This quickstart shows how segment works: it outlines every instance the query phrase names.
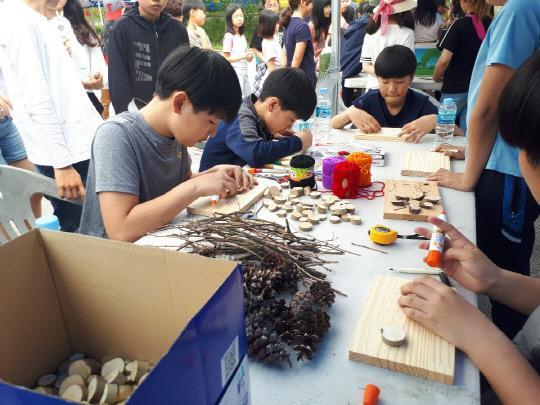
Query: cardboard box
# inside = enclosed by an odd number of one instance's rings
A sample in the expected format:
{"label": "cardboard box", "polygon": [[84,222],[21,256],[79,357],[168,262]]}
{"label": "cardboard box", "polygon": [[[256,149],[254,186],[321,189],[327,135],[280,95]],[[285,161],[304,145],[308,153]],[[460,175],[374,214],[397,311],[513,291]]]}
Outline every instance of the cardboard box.
{"label": "cardboard box", "polygon": [[56,370],[59,363],[77,351],[99,360],[106,354],[117,354],[125,358],[147,361],[161,359],[151,373],[130,398],[129,404],[208,404],[223,403],[249,404],[249,388],[246,364],[246,342],[241,271],[237,263],[158,249],[64,233],[34,230],[0,247],[0,404],[61,404],[66,402],[58,398],[39,394],[22,387],[34,387],[38,377]]}

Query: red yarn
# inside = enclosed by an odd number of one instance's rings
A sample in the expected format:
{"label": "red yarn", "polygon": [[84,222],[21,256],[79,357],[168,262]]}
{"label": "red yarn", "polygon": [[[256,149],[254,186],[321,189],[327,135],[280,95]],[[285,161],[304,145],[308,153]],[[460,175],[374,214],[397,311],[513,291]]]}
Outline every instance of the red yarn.
{"label": "red yarn", "polygon": [[356,198],[359,190],[360,168],[355,163],[344,161],[337,164],[335,167],[333,175],[333,194],[340,198]]}

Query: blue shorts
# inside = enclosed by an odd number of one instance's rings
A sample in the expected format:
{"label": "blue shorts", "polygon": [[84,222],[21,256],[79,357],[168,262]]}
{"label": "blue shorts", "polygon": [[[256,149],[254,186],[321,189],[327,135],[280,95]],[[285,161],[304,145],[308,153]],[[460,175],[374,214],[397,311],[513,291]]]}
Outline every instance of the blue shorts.
{"label": "blue shorts", "polygon": [[28,158],[26,152],[23,142],[19,133],[10,116],[0,120],[0,164],[7,164]]}

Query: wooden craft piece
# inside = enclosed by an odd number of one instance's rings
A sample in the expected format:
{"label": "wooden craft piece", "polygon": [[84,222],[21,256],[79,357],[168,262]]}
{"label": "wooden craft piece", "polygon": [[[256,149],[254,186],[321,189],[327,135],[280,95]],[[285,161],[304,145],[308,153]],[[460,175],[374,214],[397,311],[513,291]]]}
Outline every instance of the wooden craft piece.
{"label": "wooden craft piece", "polygon": [[119,373],[123,373],[125,368],[125,362],[122,358],[118,357],[115,358],[110,360],[104,364],[103,365],[101,371],[101,375],[102,377],[106,377],[106,376],[114,371],[118,371]]}
{"label": "wooden craft piece", "polygon": [[314,212],[311,210],[304,210],[301,212],[303,216],[308,216],[312,214]]}
{"label": "wooden craft piece", "polygon": [[337,215],[343,215],[347,213],[347,209],[345,207],[333,205],[334,206],[330,207],[332,214]]}
{"label": "wooden craft piece", "polygon": [[327,215],[325,214],[319,214],[319,220],[321,221],[325,221],[327,219]]}
{"label": "wooden craft piece", "polygon": [[106,384],[101,397],[99,404],[111,404],[115,402],[118,395],[118,386],[113,384]]}
{"label": "wooden craft piece", "polygon": [[406,155],[401,168],[401,175],[406,176],[425,177],[434,172],[442,168],[443,169],[450,170],[450,157],[444,155],[444,153],[433,152],[425,150],[409,150]]}
{"label": "wooden craft piece", "polygon": [[284,204],[287,200],[287,198],[283,196],[279,195],[274,197],[274,202],[277,204]]}
{"label": "wooden craft piece", "polygon": [[348,213],[352,213],[351,214],[355,212],[356,208],[351,204],[347,204],[346,206],[345,204],[345,208],[346,208]]}
{"label": "wooden craft piece", "polygon": [[79,402],[81,402],[86,396],[86,389],[84,386],[76,385],[70,385],[60,396],[64,399]]}
{"label": "wooden craft piece", "polygon": [[67,372],[63,372],[59,374],[54,384],[54,388],[55,388],[58,390],[63,382],[68,376]]}
{"label": "wooden craft piece", "polygon": [[319,214],[322,214],[327,212],[327,207],[323,205],[317,205],[317,210]]}
{"label": "wooden craft piece", "polygon": [[273,212],[277,210],[278,206],[273,202],[271,203],[267,206],[267,207],[269,211]]}
{"label": "wooden craft piece", "polygon": [[303,216],[298,220],[302,223],[309,222],[309,220],[307,216]]}
{"label": "wooden craft piece", "polygon": [[44,387],[52,387],[55,382],[57,378],[58,377],[54,374],[46,374],[42,376],[41,376],[38,381],[38,385]]}
{"label": "wooden craft piece", "polygon": [[59,388],[59,395],[62,396],[62,395],[69,387],[73,385],[77,385],[84,386],[85,384],[85,380],[79,375],[73,375],[66,377],[62,383]]}
{"label": "wooden craft piece", "polygon": [[294,205],[298,205],[300,203],[300,199],[299,198],[295,198],[291,200],[291,203]]}
{"label": "wooden craft piece", "polygon": [[293,203],[290,201],[286,201],[284,204],[284,206],[289,207],[293,207]]}
{"label": "wooden craft piece", "polygon": [[409,212],[412,214],[418,214],[420,213],[422,209],[419,203],[417,202],[412,202],[410,203],[409,204]]}
{"label": "wooden craft piece", "polygon": [[298,195],[304,195],[304,188],[302,187],[295,187],[291,190],[296,190],[294,191],[298,192]]}
{"label": "wooden craft piece", "polygon": [[434,206],[434,204],[430,202],[426,201],[422,201],[420,204],[421,207],[427,209],[432,209]]}
{"label": "wooden craft piece", "polygon": [[356,215],[352,215],[350,218],[350,222],[355,225],[360,225],[362,224],[362,220],[360,216]]}
{"label": "wooden craft piece", "polygon": [[59,365],[58,370],[59,373],[67,373],[68,370],[71,363],[69,360],[65,360]]}
{"label": "wooden craft piece", "polygon": [[399,135],[401,132],[401,128],[395,128],[383,127],[380,132],[376,133],[367,134],[360,131],[353,136],[357,140],[363,140],[386,141],[403,141]]}
{"label": "wooden craft piece", "polygon": [[433,204],[438,204],[441,200],[441,198],[439,194],[438,193],[436,194],[429,194],[425,196],[425,201],[429,202]]}
{"label": "wooden craft piece", "polygon": [[291,200],[300,196],[300,192],[298,190],[294,189],[291,189],[288,195],[289,200]]}
{"label": "wooden craft piece", "polygon": [[345,222],[350,222],[351,215],[348,213],[341,215],[341,220]]}
{"label": "wooden craft piece", "polygon": [[402,206],[402,207],[407,205],[407,200],[402,200],[396,199],[391,201],[391,204],[397,206]]}
{"label": "wooden craft piece", "polygon": [[273,203],[273,200],[269,198],[265,198],[264,200],[263,198],[262,204],[267,207],[269,204]]}
{"label": "wooden craft piece", "polygon": [[301,204],[306,208],[312,209],[314,207],[314,203],[309,201],[303,201]]}
{"label": "wooden craft piece", "polygon": [[106,382],[110,384],[121,385],[125,383],[126,381],[126,376],[122,373],[117,370],[114,370],[105,377]]}
{"label": "wooden craft piece", "polygon": [[272,197],[270,193],[270,188],[266,188],[263,193],[263,196],[267,198],[270,197],[270,198]]}
{"label": "wooden craft piece", "polygon": [[216,214],[228,214],[239,211],[245,211],[261,198],[267,185],[267,184],[259,180],[259,184],[252,189],[236,195],[230,198],[221,199],[213,207],[210,202],[210,196],[200,198],[189,205],[187,209],[190,214],[212,217]]}
{"label": "wooden craft piece", "polygon": [[317,191],[312,191],[310,194],[310,198],[315,200],[320,198],[321,197],[321,193]]}
{"label": "wooden craft piece", "polygon": [[317,214],[313,214],[308,215],[308,219],[310,223],[314,225],[319,224],[320,220],[319,216]]}
{"label": "wooden craft piece", "polygon": [[281,189],[276,186],[270,186],[269,188],[269,192],[272,197],[274,198],[278,196],[281,196]]}
{"label": "wooden craft piece", "polygon": [[105,379],[102,376],[94,375],[89,378],[88,390],[87,395],[87,401],[91,403],[97,403],[101,399],[106,383]]}
{"label": "wooden craft piece", "polygon": [[[431,202],[428,198],[428,195],[435,200],[441,201],[441,199],[436,182],[404,180],[385,180],[385,190],[384,203],[383,218],[388,219],[396,219],[416,221],[422,221],[426,222],[429,216],[437,216],[443,212],[443,208],[442,204],[438,204],[431,208],[425,208],[421,207],[418,201],[404,201],[407,203],[402,207],[395,206],[393,202],[401,197],[406,196],[408,197],[416,192],[423,192],[426,196],[423,200]],[[418,204],[419,213],[410,213],[408,207],[406,206],[410,204]]]}
{"label": "wooden craft piece", "polygon": [[287,211],[285,209],[282,209],[278,210],[276,214],[280,217],[286,217],[287,215]]}
{"label": "wooden craft piece", "polygon": [[341,222],[341,218],[339,216],[331,215],[329,219],[330,223],[335,224],[337,224]]}
{"label": "wooden craft piece", "polygon": [[410,199],[418,201],[422,200],[424,197],[424,193],[422,192],[416,192],[412,194],[411,193]]}
{"label": "wooden craft piece", "polygon": [[294,207],[292,206],[287,206],[285,205],[283,209],[287,212],[285,213],[289,213],[293,211],[294,209]]}
{"label": "wooden craft piece", "polygon": [[312,190],[311,191],[311,187],[307,186],[303,188],[303,193],[305,196],[309,196]]}
{"label": "wooden craft piece", "polygon": [[35,388],[34,387],[33,391],[46,395],[52,395],[54,394],[54,390],[52,388],[39,386]]}
{"label": "wooden craft piece", "polygon": [[139,381],[144,374],[148,372],[149,368],[149,364],[144,362],[138,361],[136,360],[126,365],[126,371],[128,374],[128,381],[136,383],[139,383]]}
{"label": "wooden craft piece", "polygon": [[313,227],[313,225],[309,222],[302,222],[301,224],[300,222],[299,229],[302,231],[311,231]]}
{"label": "wooden craft piece", "polygon": [[127,385],[122,385],[118,387],[118,395],[116,401],[123,401],[130,397],[133,392],[133,386]]}
{"label": "wooden craft piece", "polygon": [[68,372],[69,375],[79,375],[85,379],[89,377],[92,374],[97,374],[100,368],[100,364],[96,361],[92,359],[83,359],[81,360],[77,360],[72,363],[69,367]]}
{"label": "wooden craft piece", "polygon": [[[358,322],[349,351],[349,359],[361,362],[448,384],[452,384],[454,380],[455,347],[419,324],[408,318],[399,307],[397,302],[401,294],[401,286],[411,280],[388,276],[376,275],[374,279],[368,295],[362,307],[362,313]],[[390,325],[395,326],[402,329],[407,337],[407,344],[400,347],[390,347],[381,340],[381,328]]]}
{"label": "wooden craft piece", "polygon": [[402,346],[406,341],[406,337],[405,332],[401,328],[394,326],[386,326],[381,329],[381,337],[384,343],[388,344],[389,346],[396,347]]}

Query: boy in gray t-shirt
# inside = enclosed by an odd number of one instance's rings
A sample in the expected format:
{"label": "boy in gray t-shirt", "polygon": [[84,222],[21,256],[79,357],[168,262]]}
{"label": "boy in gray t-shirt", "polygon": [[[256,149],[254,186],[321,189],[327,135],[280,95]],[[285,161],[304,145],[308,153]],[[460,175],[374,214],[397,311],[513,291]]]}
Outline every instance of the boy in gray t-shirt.
{"label": "boy in gray t-shirt", "polygon": [[80,232],[88,235],[133,242],[148,232],[168,223],[198,197],[218,194],[222,197],[234,195],[239,188],[252,188],[255,180],[236,165],[221,165],[200,173],[193,174],[190,169],[192,163],[186,148],[215,135],[220,119],[229,121],[235,116],[241,102],[241,93],[236,75],[230,64],[219,54],[197,48],[181,47],[174,51],[163,63],[158,74],[155,97],[139,111],[123,113],[101,125],[95,136],[87,182],[87,193],[83,209]]}

